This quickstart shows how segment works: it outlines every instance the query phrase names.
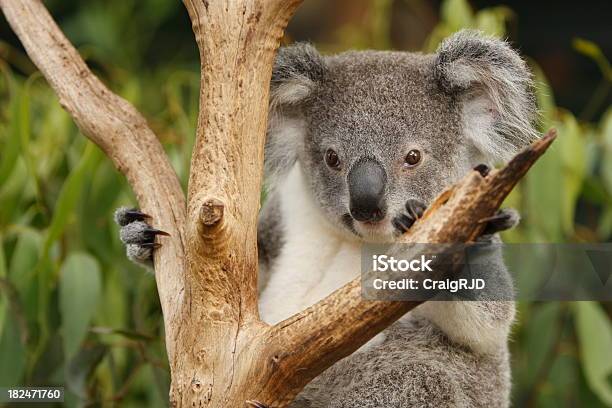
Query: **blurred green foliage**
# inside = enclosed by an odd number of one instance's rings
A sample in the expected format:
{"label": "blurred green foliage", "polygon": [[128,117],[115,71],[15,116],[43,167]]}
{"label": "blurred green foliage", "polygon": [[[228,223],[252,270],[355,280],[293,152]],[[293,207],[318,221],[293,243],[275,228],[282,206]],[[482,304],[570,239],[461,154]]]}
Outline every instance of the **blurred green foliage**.
{"label": "blurred green foliage", "polygon": [[[102,405],[107,406],[166,406],[169,377],[163,341],[163,325],[153,277],[131,264],[125,257],[111,215],[115,207],[136,202],[123,178],[97,148],[82,136],[38,72],[27,76],[15,72],[32,70],[25,56],[12,51],[0,66],[0,385],[66,385],[68,406]],[[62,25],[71,39],[88,44],[80,50],[101,77],[116,91],[142,110],[163,142],[179,177],[185,186],[196,123],[199,83],[196,61],[158,61],[153,70],[147,62],[156,49],[156,39],[169,19],[179,13],[180,4],[160,0],[122,1],[84,3],[79,12]],[[555,126],[561,135],[548,153],[542,158],[507,200],[507,205],[520,209],[525,222],[505,235],[508,242],[604,242],[612,238],[612,109],[597,123],[581,123],[573,113],[557,107],[544,75],[532,60],[543,130]],[[513,398],[515,406],[612,406],[612,330],[609,305],[592,302],[521,303],[513,339]],[[445,36],[464,27],[477,28],[493,35],[504,36],[507,21],[515,17],[510,9],[502,6],[474,12],[464,0],[445,0],[440,8],[441,20],[424,45],[424,51],[432,51]],[[392,0],[373,0],[365,25],[339,27],[335,44],[325,44],[324,49],[390,48],[389,23]],[[576,38],[575,49],[598,64],[607,90],[612,79],[609,62],[595,44]]]}

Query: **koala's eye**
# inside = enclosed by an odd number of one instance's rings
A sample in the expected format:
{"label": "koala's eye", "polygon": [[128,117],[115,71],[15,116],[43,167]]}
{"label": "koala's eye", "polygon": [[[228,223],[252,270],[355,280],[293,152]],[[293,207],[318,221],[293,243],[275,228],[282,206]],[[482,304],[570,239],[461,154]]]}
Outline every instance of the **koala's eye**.
{"label": "koala's eye", "polygon": [[408,153],[405,158],[405,166],[408,167],[412,167],[417,165],[421,160],[421,153],[419,150],[413,149],[408,152]]}
{"label": "koala's eye", "polygon": [[330,149],[328,149],[325,154],[325,161],[327,165],[331,168],[338,168],[340,164],[340,160],[337,154],[334,150]]}

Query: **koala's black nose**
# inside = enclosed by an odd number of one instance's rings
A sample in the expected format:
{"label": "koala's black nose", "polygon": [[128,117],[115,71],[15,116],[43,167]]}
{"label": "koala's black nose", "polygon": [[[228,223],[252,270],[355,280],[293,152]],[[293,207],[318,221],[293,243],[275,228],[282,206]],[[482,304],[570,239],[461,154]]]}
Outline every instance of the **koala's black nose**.
{"label": "koala's black nose", "polygon": [[366,158],[358,161],[351,169],[348,175],[348,183],[350,198],[350,212],[353,218],[358,221],[363,221],[374,222],[382,220],[385,216],[386,207],[385,209],[384,195],[387,178],[386,173],[382,165],[375,160],[370,158]]}

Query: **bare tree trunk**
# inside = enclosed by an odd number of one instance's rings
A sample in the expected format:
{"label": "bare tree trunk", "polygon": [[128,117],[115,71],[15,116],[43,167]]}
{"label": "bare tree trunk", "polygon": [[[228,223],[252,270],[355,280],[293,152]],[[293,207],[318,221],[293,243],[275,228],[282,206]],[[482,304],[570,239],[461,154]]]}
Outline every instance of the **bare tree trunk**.
{"label": "bare tree trunk", "polygon": [[[129,182],[136,193],[140,205],[171,237],[155,255],[155,273],[164,316],[167,349],[172,379],[170,398],[172,406],[241,407],[247,405],[285,407],[309,381],[335,362],[349,354],[419,303],[362,301],[358,278],[317,304],[273,327],[260,321],[257,308],[257,270],[256,227],[262,175],[263,147],[267,123],[268,93],[273,58],[284,29],[300,0],[185,0],[201,55],[200,111],[191,165],[187,200],[159,142],[141,115],[126,101],[109,91],[91,72],[39,0],[0,0],[0,7],[32,59],[58,95],[62,106],[70,113],[84,134],[101,147]],[[403,239],[407,242],[471,242],[483,228],[481,220],[495,213],[510,190],[555,138],[552,132],[515,158],[507,167],[484,178],[475,171],[442,195]]]}

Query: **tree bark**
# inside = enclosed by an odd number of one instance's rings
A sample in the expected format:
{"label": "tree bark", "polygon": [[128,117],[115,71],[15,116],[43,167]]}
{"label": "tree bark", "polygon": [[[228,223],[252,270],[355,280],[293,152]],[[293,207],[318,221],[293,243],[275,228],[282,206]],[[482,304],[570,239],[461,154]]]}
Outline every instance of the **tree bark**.
{"label": "tree bark", "polygon": [[[257,269],[256,230],[262,174],[263,148],[267,124],[268,92],[274,54],[286,25],[301,0],[184,0],[192,22],[201,57],[201,91],[196,140],[192,156],[187,201],[160,143],[142,117],[129,103],[111,92],[90,71],[39,0],[0,0],[0,7],[34,63],[39,68],[83,133],[104,150],[118,169],[126,175],[144,211],[152,215],[157,227],[172,234],[155,254],[155,272],[164,318],[167,348],[172,380],[169,402],[176,407],[286,406],[311,379],[353,351],[419,303],[362,300],[359,280],[352,281],[316,305],[272,327],[260,321],[257,306]],[[403,239],[407,242],[455,243],[472,241],[484,227],[481,220],[494,214],[510,190],[555,138],[552,131],[501,170],[484,177],[475,171],[439,197]]]}

